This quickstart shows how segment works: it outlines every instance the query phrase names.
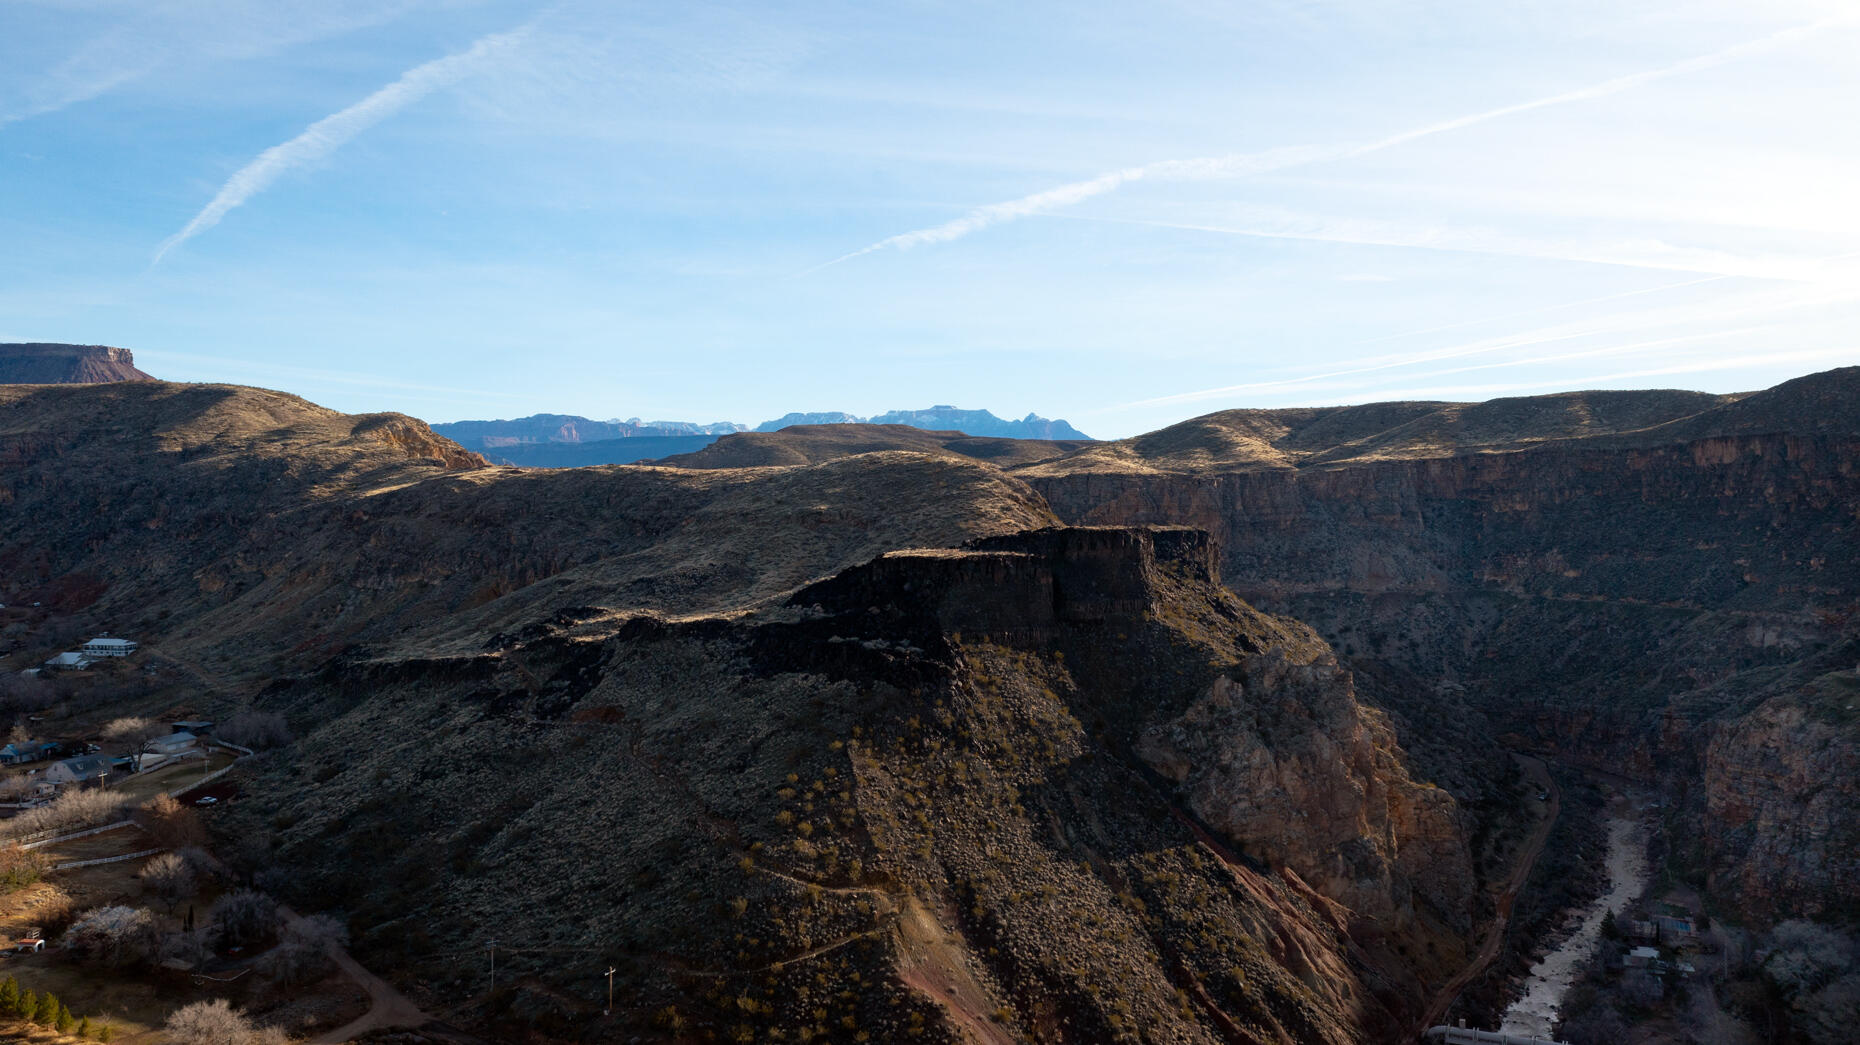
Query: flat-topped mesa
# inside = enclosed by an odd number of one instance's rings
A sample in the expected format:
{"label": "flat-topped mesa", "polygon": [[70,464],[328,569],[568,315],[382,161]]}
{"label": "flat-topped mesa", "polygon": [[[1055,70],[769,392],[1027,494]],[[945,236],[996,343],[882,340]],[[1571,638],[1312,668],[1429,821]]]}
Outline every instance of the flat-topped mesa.
{"label": "flat-topped mesa", "polygon": [[134,364],[132,352],[128,349],[97,345],[79,345],[52,343],[0,343],[0,384],[87,384],[157,380],[152,376],[138,369]]}
{"label": "flat-topped mesa", "polygon": [[1217,553],[1206,531],[1180,527],[1055,527],[973,539],[958,549],[926,549],[891,552],[801,590],[790,601],[790,605],[817,605],[832,613],[871,612],[912,617],[946,631],[1036,631],[1056,625],[1141,617],[1155,608],[1159,569],[1196,581],[1214,584],[1218,575]]}

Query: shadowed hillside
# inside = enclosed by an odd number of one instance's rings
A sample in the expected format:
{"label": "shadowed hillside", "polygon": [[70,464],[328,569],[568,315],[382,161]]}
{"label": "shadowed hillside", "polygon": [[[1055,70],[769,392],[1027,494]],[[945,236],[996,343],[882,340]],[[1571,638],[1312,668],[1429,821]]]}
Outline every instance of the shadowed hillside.
{"label": "shadowed hillside", "polygon": [[[322,677],[272,688],[260,701],[313,724],[295,760],[266,769],[241,815],[249,862],[290,868],[298,903],[351,910],[364,956],[450,993],[472,989],[479,973],[457,948],[497,924],[525,927],[499,956],[514,986],[495,1002],[497,1021],[574,1033],[802,1034],[816,1040],[1389,1041],[1455,961],[1477,910],[1461,816],[1444,792],[1414,782],[1384,721],[1352,699],[1349,677],[1308,629],[1259,614],[1218,587],[1206,535],[1186,531],[1052,530],[878,557],[743,618],[559,620],[442,660],[338,664]],[[597,1017],[599,972],[618,967],[624,1008],[612,1024]],[[314,790],[298,775],[320,765]]]}

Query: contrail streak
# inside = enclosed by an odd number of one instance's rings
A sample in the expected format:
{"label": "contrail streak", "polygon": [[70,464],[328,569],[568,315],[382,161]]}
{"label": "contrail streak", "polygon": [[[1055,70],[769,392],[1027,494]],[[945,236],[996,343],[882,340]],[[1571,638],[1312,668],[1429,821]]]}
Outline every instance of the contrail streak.
{"label": "contrail streak", "polygon": [[514,30],[482,37],[465,51],[421,64],[361,101],[312,124],[296,137],[266,150],[231,177],[208,204],[186,226],[160,244],[151,264],[158,263],[175,247],[218,223],[226,214],[260,192],[286,172],[329,155],[363,131],[419,99],[474,74],[518,45],[530,33],[527,25]]}
{"label": "contrail streak", "polygon": [[1367,142],[1340,145],[1283,147],[1256,153],[1162,161],[1121,169],[1012,200],[983,206],[946,223],[895,235],[798,273],[801,277],[876,251],[952,241],[986,228],[1113,192],[1132,182],[1149,179],[1196,180],[1244,177],[1328,160],[1356,158],[1435,135],[1542,108],[1604,97],[1645,83],[1721,65],[1744,56],[1800,40],[1828,28],[1855,22],[1850,14],[1810,22],[1660,68],[1617,77],[1577,89],[1438,122]]}

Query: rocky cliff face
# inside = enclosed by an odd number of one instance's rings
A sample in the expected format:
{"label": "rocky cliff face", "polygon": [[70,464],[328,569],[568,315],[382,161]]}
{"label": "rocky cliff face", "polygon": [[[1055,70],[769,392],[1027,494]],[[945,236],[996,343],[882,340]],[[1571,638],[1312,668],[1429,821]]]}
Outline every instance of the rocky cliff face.
{"label": "rocky cliff face", "polygon": [[[1704,753],[1702,789],[1703,815],[1699,820],[1713,888],[1776,920],[1802,917],[1848,921],[1860,916],[1860,898],[1852,885],[1860,871],[1860,745],[1860,675],[1846,666],[1798,684],[1715,732]],[[1860,653],[1860,643],[1848,643],[1837,660],[1851,663]]]}
{"label": "rocky cliff face", "polygon": [[83,384],[128,381],[153,381],[153,377],[135,367],[131,350],[104,346],[45,343],[0,343],[0,384]]}
{"label": "rocky cliff face", "polygon": [[1412,933],[1424,910],[1448,927],[1465,934],[1472,928],[1474,884],[1467,849],[1468,834],[1455,801],[1444,790],[1415,783],[1387,722],[1354,701],[1349,675],[1329,656],[1301,665],[1276,654],[1256,658],[1239,676],[1221,676],[1178,717],[1146,728],[1137,752],[1157,772],[1178,784],[1195,815],[1267,866],[1290,867],[1318,891],[1389,933]]}
{"label": "rocky cliff face", "polygon": [[[1737,773],[1771,774],[1766,805],[1786,819],[1819,804],[1807,776],[1784,771],[1724,737],[1751,738],[1736,724],[1768,697],[1775,677],[1839,640],[1836,626],[1860,600],[1860,557],[1854,554],[1860,484],[1860,371],[1849,368],[1740,398],[1664,393],[1587,394],[1467,406],[1434,404],[1223,414],[1017,470],[1067,522],[1083,524],[1175,524],[1208,528],[1222,546],[1225,582],[1253,603],[1309,621],[1359,667],[1425,680],[1476,715],[1440,717],[1436,698],[1400,691],[1376,695],[1406,729],[1445,736],[1483,719],[1475,748],[1504,741],[1668,783],[1678,793],[1709,770],[1724,788]],[[1809,867],[1839,864],[1826,846],[1860,820],[1832,809],[1826,831],[1774,821],[1722,832],[1713,817],[1746,815],[1721,801],[1692,828],[1714,845],[1713,866],[1730,866],[1757,834]],[[1792,902],[1843,910],[1860,897],[1854,877],[1821,872],[1795,878]],[[1770,908],[1757,883],[1778,878],[1719,872],[1723,900],[1748,896],[1753,912]],[[1781,739],[1781,726],[1763,716],[1742,726]]]}
{"label": "rocky cliff face", "polygon": [[[667,619],[569,614],[444,660],[352,659],[264,697],[307,725],[298,763],[270,768],[238,812],[257,844],[245,859],[292,869],[300,904],[353,910],[366,957],[439,986],[477,974],[440,944],[489,921],[520,919],[541,951],[500,956],[516,983],[500,1025],[575,1028],[589,1016],[564,1005],[574,973],[549,955],[575,952],[622,969],[623,1025],[638,1033],[809,1033],[818,1040],[936,1040],[1369,1042],[1399,1036],[1432,983],[1456,967],[1474,906],[1465,843],[1451,799],[1411,781],[1385,725],[1350,698],[1348,677],[1308,628],[1258,613],[1218,586],[1212,543],[1197,531],[1046,529],[977,538],[958,548],[889,552],[745,615]],[[311,788],[297,766],[331,766]]]}

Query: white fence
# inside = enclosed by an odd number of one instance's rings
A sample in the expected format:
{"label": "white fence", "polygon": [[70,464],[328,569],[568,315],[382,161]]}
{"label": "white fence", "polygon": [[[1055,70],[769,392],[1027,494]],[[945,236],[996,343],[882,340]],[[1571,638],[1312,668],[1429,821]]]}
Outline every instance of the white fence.
{"label": "white fence", "polygon": [[125,861],[154,855],[163,851],[158,847],[127,854],[80,861],[69,862],[53,865],[50,870],[57,871]]}
{"label": "white fence", "polygon": [[128,820],[113,823],[68,834],[47,838],[20,845],[21,849],[31,849],[115,830],[132,825],[132,821]]}
{"label": "white fence", "polygon": [[224,775],[236,767],[236,762],[210,773],[198,779],[166,792],[171,797],[179,795],[187,791],[203,786]]}

